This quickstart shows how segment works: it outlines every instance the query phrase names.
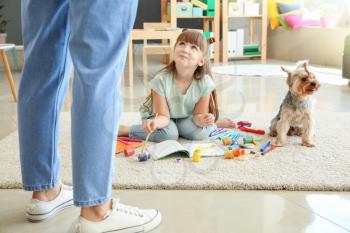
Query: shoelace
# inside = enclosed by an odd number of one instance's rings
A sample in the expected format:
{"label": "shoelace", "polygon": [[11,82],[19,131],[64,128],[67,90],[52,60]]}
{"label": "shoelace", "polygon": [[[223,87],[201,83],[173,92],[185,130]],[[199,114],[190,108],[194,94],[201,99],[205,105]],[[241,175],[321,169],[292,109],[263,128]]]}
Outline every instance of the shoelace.
{"label": "shoelace", "polygon": [[135,215],[133,216],[143,217],[143,215],[140,210],[139,208],[126,205],[119,203],[119,199],[115,200],[116,203],[114,203],[112,210],[108,211],[104,217],[105,218],[107,218],[113,211],[117,211],[122,212],[126,214]]}
{"label": "shoelace", "polygon": [[62,184],[62,189],[65,190],[69,191],[73,191],[73,188],[71,186],[63,185]]}
{"label": "shoelace", "polygon": [[119,211],[123,211],[125,213],[141,217],[143,217],[143,215],[140,210],[136,207],[133,207],[129,206],[119,203],[119,204],[116,208],[117,212],[119,209]]}

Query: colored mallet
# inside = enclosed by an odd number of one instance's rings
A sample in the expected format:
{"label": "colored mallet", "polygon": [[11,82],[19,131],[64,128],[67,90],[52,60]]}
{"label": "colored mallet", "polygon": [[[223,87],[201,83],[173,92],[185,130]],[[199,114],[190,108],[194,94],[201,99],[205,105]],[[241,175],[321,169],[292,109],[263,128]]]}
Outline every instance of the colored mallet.
{"label": "colored mallet", "polygon": [[253,128],[240,127],[242,128],[238,128],[242,131],[248,132],[252,133],[264,135],[265,133],[265,131],[264,130],[252,129]]}
{"label": "colored mallet", "polygon": [[138,157],[139,162],[143,162],[149,160],[150,158],[150,154],[146,152],[147,153],[139,154]]}

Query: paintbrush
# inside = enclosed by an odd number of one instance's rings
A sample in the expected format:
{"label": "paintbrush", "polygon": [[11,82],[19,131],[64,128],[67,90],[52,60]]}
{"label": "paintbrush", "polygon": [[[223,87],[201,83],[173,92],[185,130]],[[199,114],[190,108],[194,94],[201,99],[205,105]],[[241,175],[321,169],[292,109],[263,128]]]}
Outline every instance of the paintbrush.
{"label": "paintbrush", "polygon": [[[149,138],[153,131],[148,133],[144,142],[141,150],[141,154],[144,154],[144,150],[149,139]],[[155,117],[152,121],[154,121],[158,115],[158,112],[157,114],[156,112]]]}

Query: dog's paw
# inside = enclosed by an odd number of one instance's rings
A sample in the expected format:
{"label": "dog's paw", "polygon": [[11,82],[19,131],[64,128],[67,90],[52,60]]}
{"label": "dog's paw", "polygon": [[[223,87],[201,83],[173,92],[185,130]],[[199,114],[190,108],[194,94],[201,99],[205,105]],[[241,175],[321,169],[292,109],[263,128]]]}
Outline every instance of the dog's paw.
{"label": "dog's paw", "polygon": [[277,141],[273,144],[278,147],[282,147],[286,144],[285,143],[279,140],[275,140]]}
{"label": "dog's paw", "polygon": [[305,142],[302,142],[302,146],[311,147],[315,147],[315,144],[312,143],[307,141],[303,141]]}
{"label": "dog's paw", "polygon": [[272,131],[268,134],[272,137],[276,137],[277,135],[277,131]]}

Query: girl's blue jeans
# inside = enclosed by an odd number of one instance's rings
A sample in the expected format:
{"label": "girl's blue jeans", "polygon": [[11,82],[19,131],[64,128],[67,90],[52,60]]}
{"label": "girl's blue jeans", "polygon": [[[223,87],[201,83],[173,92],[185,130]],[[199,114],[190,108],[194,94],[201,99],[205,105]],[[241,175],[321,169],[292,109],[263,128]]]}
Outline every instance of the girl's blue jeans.
{"label": "girl's blue jeans", "polygon": [[[155,130],[150,136],[148,140],[155,142],[161,142],[167,140],[177,140],[179,136],[189,140],[202,140],[207,139],[211,131],[211,127],[200,127],[196,126],[193,122],[193,116],[190,116],[186,118],[172,118],[167,126],[163,128]],[[144,130],[142,125],[134,125],[130,128],[129,137],[134,138],[146,139],[147,134]]]}
{"label": "girl's blue jeans", "polygon": [[60,162],[58,146],[59,142],[59,118],[61,107],[67,92],[72,63],[74,67],[73,98],[71,113],[72,154],[74,197],[74,203],[78,206],[93,206],[107,202],[111,195],[111,185],[114,172],[114,161],[115,141],[121,111],[120,90],[120,78],[123,71],[128,43],[128,37],[134,24],[138,0],[22,0],[22,29],[24,48],[24,66],[19,89],[18,120],[21,165],[23,188],[29,191],[38,191],[50,189],[60,184]]}

